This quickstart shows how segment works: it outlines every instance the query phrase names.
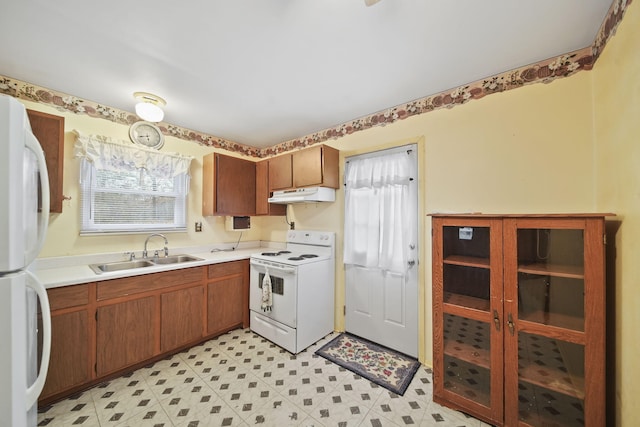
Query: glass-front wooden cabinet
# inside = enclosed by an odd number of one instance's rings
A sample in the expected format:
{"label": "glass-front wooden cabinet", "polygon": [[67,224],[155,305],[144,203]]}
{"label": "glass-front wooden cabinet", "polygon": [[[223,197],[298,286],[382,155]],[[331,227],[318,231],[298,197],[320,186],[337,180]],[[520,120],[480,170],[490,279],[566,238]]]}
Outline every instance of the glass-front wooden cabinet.
{"label": "glass-front wooden cabinet", "polygon": [[433,305],[434,355],[434,401],[468,413],[495,425],[526,426],[605,426],[605,339],[604,214],[540,216],[433,215]]}

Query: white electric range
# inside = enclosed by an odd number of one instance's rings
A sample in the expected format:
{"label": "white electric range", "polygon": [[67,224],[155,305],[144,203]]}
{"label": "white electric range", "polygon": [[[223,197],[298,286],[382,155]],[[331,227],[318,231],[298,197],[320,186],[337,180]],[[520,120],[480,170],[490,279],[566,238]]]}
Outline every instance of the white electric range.
{"label": "white electric range", "polygon": [[[251,255],[250,292],[250,329],[290,352],[296,354],[333,331],[334,327],[335,260],[335,234],[331,232],[317,231],[292,230],[287,233],[286,249],[280,250],[267,250]],[[261,308],[262,298],[262,285],[266,273],[270,277],[272,288],[272,305],[270,310],[265,311]]]}

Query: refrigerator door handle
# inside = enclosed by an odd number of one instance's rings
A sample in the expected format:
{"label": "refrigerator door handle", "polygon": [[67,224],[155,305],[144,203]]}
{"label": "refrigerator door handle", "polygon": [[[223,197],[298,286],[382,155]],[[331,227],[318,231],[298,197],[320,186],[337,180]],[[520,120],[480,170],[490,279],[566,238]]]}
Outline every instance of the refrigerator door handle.
{"label": "refrigerator door handle", "polygon": [[42,354],[40,370],[38,376],[34,382],[26,391],[26,410],[29,410],[36,402],[44,387],[49,365],[51,346],[51,321],[49,301],[45,288],[31,272],[26,271],[28,278],[25,285],[31,288],[37,293],[40,303],[42,312],[43,334]]}
{"label": "refrigerator door handle", "polygon": [[48,224],[50,205],[50,189],[45,157],[42,148],[33,133],[29,131],[25,140],[25,146],[34,153],[38,163],[41,191],[41,212],[38,230],[38,241],[36,247],[29,248],[27,253],[25,254],[26,264],[30,264],[34,260],[35,260],[42,249],[46,235]]}

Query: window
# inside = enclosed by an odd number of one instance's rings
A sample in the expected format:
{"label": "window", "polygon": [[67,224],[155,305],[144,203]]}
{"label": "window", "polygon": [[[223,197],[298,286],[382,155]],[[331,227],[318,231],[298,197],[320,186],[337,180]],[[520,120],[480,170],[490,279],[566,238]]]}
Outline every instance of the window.
{"label": "window", "polygon": [[86,140],[76,143],[76,155],[82,157],[81,168],[81,234],[104,233],[120,233],[162,231],[186,231],[186,212],[189,183],[188,167],[190,163],[190,158],[150,151],[136,147],[115,144],[107,145],[102,141]]}

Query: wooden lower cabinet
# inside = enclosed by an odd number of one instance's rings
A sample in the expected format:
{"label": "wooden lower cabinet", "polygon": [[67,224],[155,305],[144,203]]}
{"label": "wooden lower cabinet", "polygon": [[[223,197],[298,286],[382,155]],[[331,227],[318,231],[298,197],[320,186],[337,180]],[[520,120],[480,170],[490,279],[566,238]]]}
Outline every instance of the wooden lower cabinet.
{"label": "wooden lower cabinet", "polygon": [[40,397],[40,405],[46,405],[66,397],[73,393],[98,383],[105,378],[116,375],[208,339],[237,327],[248,327],[249,260],[241,260],[204,266],[57,288],[48,290],[52,316],[52,344],[50,364],[44,390]]}
{"label": "wooden lower cabinet", "polygon": [[226,331],[243,323],[243,307],[242,303],[243,297],[243,277],[233,277],[228,279],[222,280],[208,284],[208,315],[207,334],[214,334]]}
{"label": "wooden lower cabinet", "polygon": [[214,335],[219,334],[240,326],[249,327],[249,317],[248,313],[249,307],[249,262],[244,260],[209,266],[207,292],[207,335]]}
{"label": "wooden lower cabinet", "polygon": [[155,296],[145,297],[97,308],[96,337],[97,350],[96,355],[96,374],[100,376],[110,373],[153,357],[155,353],[154,321],[157,316]]}
{"label": "wooden lower cabinet", "polygon": [[[92,380],[94,371],[93,356],[91,351],[92,333],[94,329],[93,316],[94,314],[89,306],[89,293],[91,285],[84,284],[73,286],[52,289],[48,291],[49,303],[51,311],[51,351],[48,372],[44,388],[40,396],[41,400],[46,399],[64,390],[79,386]],[[41,319],[39,316],[38,336],[39,342],[38,348],[42,349],[42,339],[41,334],[42,328]]]}
{"label": "wooden lower cabinet", "polygon": [[90,363],[89,336],[89,317],[87,309],[56,315],[52,315],[51,322],[52,333],[51,338],[51,355],[46,382],[40,398],[44,399],[64,390],[86,383],[92,379],[92,367]]}
{"label": "wooden lower cabinet", "polygon": [[200,285],[165,293],[160,296],[161,300],[161,314],[160,351],[164,353],[186,344],[199,340],[203,335],[203,312],[204,288]]}

